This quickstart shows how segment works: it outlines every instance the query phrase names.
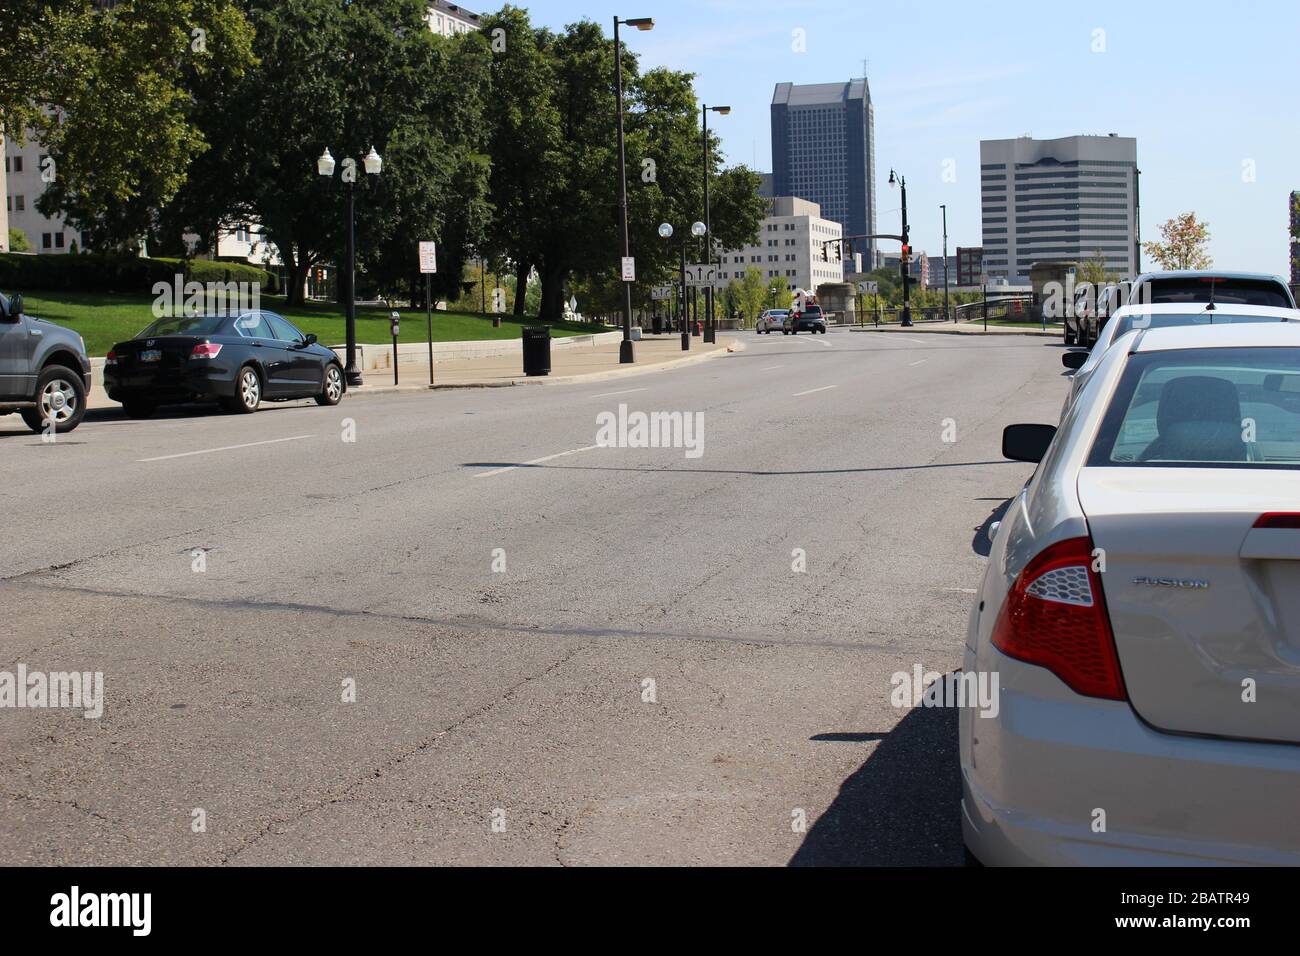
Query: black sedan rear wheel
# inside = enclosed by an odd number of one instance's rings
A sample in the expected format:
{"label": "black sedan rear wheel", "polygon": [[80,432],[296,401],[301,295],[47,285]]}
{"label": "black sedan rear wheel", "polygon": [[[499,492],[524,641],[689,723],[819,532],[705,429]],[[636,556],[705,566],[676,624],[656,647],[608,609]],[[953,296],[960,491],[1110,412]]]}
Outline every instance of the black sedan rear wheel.
{"label": "black sedan rear wheel", "polygon": [[261,401],[262,389],[261,377],[253,366],[247,364],[239,372],[236,382],[236,391],[234,396],[223,400],[224,407],[231,412],[242,414],[250,414],[257,411]]}
{"label": "black sedan rear wheel", "polygon": [[338,405],[344,395],[343,373],[337,364],[331,363],[326,367],[322,392],[315,397],[316,402],[323,406],[333,406]]}

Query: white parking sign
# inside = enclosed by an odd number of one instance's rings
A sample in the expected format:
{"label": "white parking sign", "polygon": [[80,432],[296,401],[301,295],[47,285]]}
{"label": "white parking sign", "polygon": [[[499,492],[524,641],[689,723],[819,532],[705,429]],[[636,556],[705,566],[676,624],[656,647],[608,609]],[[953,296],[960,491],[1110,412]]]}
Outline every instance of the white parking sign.
{"label": "white parking sign", "polygon": [[431,274],[437,272],[436,259],[436,243],[431,241],[421,241],[419,244],[419,262],[421,274]]}

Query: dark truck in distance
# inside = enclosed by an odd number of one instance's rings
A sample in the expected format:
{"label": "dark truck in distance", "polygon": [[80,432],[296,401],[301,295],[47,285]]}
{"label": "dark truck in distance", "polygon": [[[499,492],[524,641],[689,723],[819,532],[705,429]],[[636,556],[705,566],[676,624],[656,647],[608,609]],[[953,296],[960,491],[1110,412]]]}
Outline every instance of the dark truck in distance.
{"label": "dark truck in distance", "polygon": [[91,365],[81,336],[74,331],[25,313],[21,294],[10,297],[0,294],[0,415],[17,412],[29,428],[37,432],[44,431],[47,422],[52,422],[56,433],[68,433],[80,424],[85,415],[87,395],[91,386]]}

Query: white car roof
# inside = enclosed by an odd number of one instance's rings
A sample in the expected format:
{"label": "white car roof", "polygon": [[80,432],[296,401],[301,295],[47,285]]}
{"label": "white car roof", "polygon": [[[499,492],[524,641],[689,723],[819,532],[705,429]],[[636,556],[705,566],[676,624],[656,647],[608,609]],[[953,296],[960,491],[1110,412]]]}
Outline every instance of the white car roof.
{"label": "white car roof", "polygon": [[1294,322],[1264,323],[1239,323],[1209,326],[1185,326],[1135,330],[1135,339],[1130,346],[1132,351],[1143,352],[1206,348],[1261,347],[1279,347],[1300,348],[1300,317],[1291,310],[1275,310],[1281,312],[1292,313]]}
{"label": "white car roof", "polygon": [[[1173,314],[1201,315],[1207,312],[1208,303],[1162,303],[1164,304],[1126,305],[1114,311],[1107,322],[1137,314],[1164,315]],[[1255,315],[1300,321],[1300,309],[1295,309],[1272,306],[1261,306],[1220,302],[1215,305],[1215,311],[1238,315]]]}

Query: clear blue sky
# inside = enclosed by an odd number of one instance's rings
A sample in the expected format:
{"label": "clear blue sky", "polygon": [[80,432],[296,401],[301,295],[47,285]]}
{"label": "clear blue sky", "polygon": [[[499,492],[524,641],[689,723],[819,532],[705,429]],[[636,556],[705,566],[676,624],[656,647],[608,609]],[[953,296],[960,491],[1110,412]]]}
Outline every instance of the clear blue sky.
{"label": "clear blue sky", "polygon": [[[983,138],[1115,133],[1138,138],[1144,240],[1156,238],[1159,223],[1191,209],[1210,224],[1215,265],[1287,274],[1287,195],[1300,187],[1300,5],[1293,0],[1240,0],[1230,3],[1135,0],[1064,5],[1053,2],[963,2],[887,3],[855,0],[536,0],[526,5],[536,22],[557,28],[586,17],[612,30],[612,16],[656,18],[654,32],[625,34],[645,67],[663,65],[697,74],[697,92],[706,102],[732,105],[733,115],[715,119],[728,160],[771,171],[769,107],[775,82],[835,82],[862,75],[865,58],[875,106],[878,229],[898,230],[898,200],[886,184],[890,166],[907,175],[913,246],[935,255],[941,250],[940,203],[948,204],[949,246],[979,245],[979,141]],[[792,51],[794,30],[806,31],[807,53]],[[945,159],[956,163],[956,182],[944,183],[941,174]],[[1104,31],[1105,52],[1092,52],[1098,30]]]}

